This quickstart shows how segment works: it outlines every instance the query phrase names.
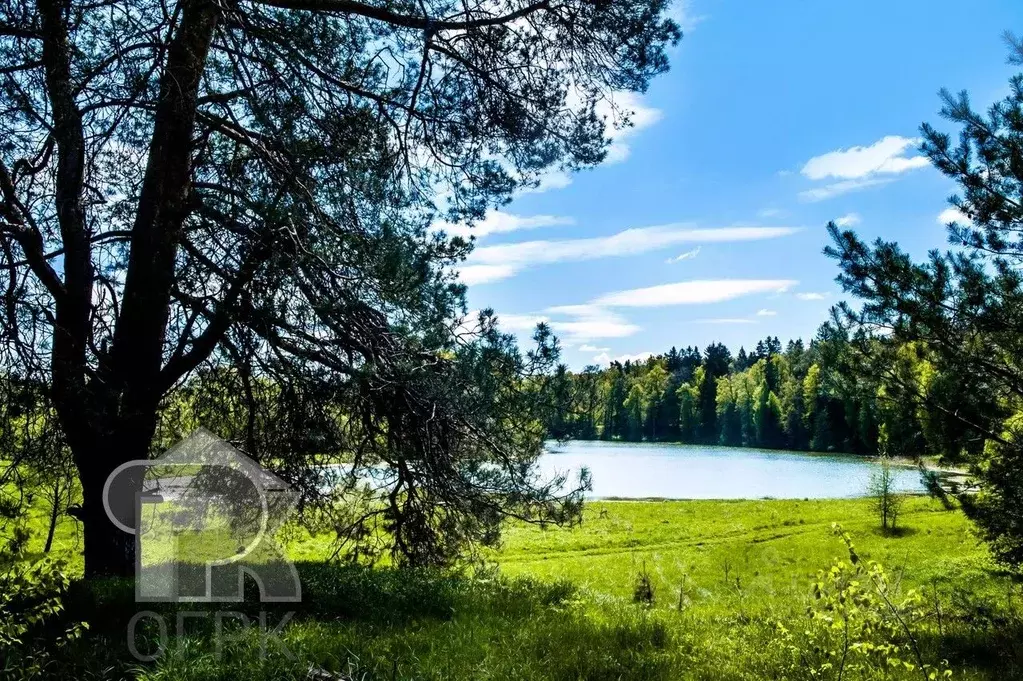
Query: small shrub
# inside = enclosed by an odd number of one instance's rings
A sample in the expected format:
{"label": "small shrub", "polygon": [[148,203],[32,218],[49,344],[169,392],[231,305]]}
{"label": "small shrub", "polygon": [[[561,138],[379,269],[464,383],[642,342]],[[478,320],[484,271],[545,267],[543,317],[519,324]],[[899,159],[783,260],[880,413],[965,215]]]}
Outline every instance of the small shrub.
{"label": "small shrub", "polygon": [[70,582],[62,563],[45,558],[37,561],[29,561],[24,553],[29,534],[19,522],[4,546],[0,547],[0,678],[34,679],[44,676],[54,664],[54,657],[81,637],[87,628],[85,623],[64,621],[64,599]]}
{"label": "small shrub", "polygon": [[637,577],[633,592],[633,602],[641,604],[651,606],[655,603],[655,593],[651,578],[644,561],[642,568]]}
{"label": "small shrub", "polygon": [[919,637],[936,635],[938,626],[930,617],[923,595],[914,589],[902,593],[882,565],[874,561],[862,562],[850,538],[836,523],[833,527],[845,544],[849,555],[849,560],[836,560],[829,570],[819,570],[813,585],[813,600],[802,624],[791,628],[780,622],[776,624],[778,635],[772,645],[783,649],[789,661],[787,671],[790,679],[919,678],[928,681],[952,678],[946,659],[936,663],[924,660],[919,645]]}
{"label": "small shrub", "polygon": [[897,492],[895,488],[895,476],[890,458],[882,455],[876,469],[872,471],[867,491],[872,501],[872,505],[880,520],[882,532],[889,534],[897,533],[897,523],[905,500],[903,495]]}

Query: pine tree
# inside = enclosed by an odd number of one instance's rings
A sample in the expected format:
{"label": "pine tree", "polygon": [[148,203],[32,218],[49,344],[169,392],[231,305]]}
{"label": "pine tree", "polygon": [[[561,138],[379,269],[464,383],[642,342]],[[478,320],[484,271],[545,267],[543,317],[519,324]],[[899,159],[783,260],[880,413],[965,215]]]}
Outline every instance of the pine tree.
{"label": "pine tree", "polygon": [[[871,246],[831,222],[828,227],[833,243],[825,252],[839,262],[839,284],[863,303],[857,310],[844,305],[839,323],[851,329],[862,357],[859,373],[885,379],[899,392],[897,399],[940,413],[944,420],[955,421],[988,444],[983,453],[967,450],[943,452],[952,459],[966,456],[982,486],[980,494],[959,497],[1000,558],[1013,565],[1023,563],[1023,469],[1023,324],[1023,278],[1018,267],[1023,252],[1023,72],[1012,76],[1008,95],[983,115],[973,110],[966,92],[955,95],[943,90],[941,115],[961,128],[957,139],[927,124],[921,125],[922,151],[937,169],[958,184],[961,192],[949,201],[956,214],[946,227],[955,251],[932,252],[927,262],[917,263],[896,244],[879,240]],[[896,355],[906,343],[923,342],[935,369],[949,382],[941,391],[925,393],[894,371]],[[1009,36],[1010,63],[1023,67],[1023,42]],[[878,327],[891,330],[884,342],[873,341],[868,331]],[[919,447],[915,435],[907,446]]]}

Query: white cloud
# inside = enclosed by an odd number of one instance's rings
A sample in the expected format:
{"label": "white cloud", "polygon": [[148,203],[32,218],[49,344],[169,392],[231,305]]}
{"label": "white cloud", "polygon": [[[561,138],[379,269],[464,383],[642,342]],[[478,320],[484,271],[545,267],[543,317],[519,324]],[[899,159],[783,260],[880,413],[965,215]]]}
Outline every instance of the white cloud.
{"label": "white cloud", "polygon": [[890,178],[872,178],[874,179],[852,180],[846,180],[803,191],[799,193],[799,198],[804,201],[815,202],[832,198],[840,195],[874,186],[886,184],[893,180]]}
{"label": "white cloud", "polygon": [[[475,283],[507,278],[531,266],[567,261],[578,261],[640,254],[682,243],[710,243],[747,241],[783,237],[799,231],[796,227],[759,227],[739,226],[720,228],[697,228],[680,224],[628,229],[608,236],[565,240],[539,240],[480,247],[471,253],[462,269],[463,275],[468,268]],[[478,269],[487,265],[490,269]]]}
{"label": "white cloud", "polygon": [[457,336],[472,335],[477,333],[480,328],[478,321],[479,310],[472,310],[463,316],[456,319],[453,332]]}
{"label": "white cloud", "polygon": [[599,314],[606,310],[598,306],[590,304],[575,304],[573,305],[564,305],[549,307],[545,311],[552,314],[578,316],[585,316]]}
{"label": "white cloud", "polygon": [[511,232],[551,226],[560,226],[574,224],[574,220],[569,217],[546,215],[522,216],[495,210],[488,213],[484,220],[471,227],[469,225],[440,222],[433,227],[437,230],[443,230],[450,236],[459,236],[467,238],[470,236],[483,237],[490,234]]}
{"label": "white cloud", "polygon": [[844,227],[853,226],[861,222],[861,218],[859,214],[855,213],[850,213],[838,218],[834,221],[837,226]]}
{"label": "white cloud", "polygon": [[634,363],[642,363],[655,354],[651,352],[642,352],[634,354],[624,354],[611,358],[607,352],[603,352],[593,358],[593,361],[599,364],[609,364],[612,362],[618,362],[623,364],[628,361]]}
{"label": "white cloud", "polygon": [[[501,313],[497,314],[497,321],[500,331],[526,335],[532,334],[537,324],[543,322],[549,325],[566,347],[573,344],[582,343],[578,349],[584,352],[605,352],[610,349],[589,344],[592,340],[604,338],[623,338],[637,333],[641,328],[625,319],[619,314],[609,309],[591,305],[551,307],[543,314],[525,313],[527,314]],[[477,316],[479,311],[472,311],[461,320],[456,332],[465,333],[473,333],[478,331]]]}
{"label": "white cloud", "polygon": [[920,155],[906,155],[909,151],[920,143],[920,139],[897,136],[887,136],[868,146],[858,146],[829,152],[812,158],[805,163],[800,172],[809,180],[839,180],[826,185],[801,192],[799,196],[806,201],[818,201],[891,181],[890,176],[929,165],[929,159]]}
{"label": "white cloud", "polygon": [[[622,162],[628,158],[631,151],[628,140],[642,130],[656,124],[662,117],[662,112],[658,109],[645,105],[642,95],[632,92],[620,91],[611,93],[608,99],[597,103],[597,115],[603,117],[607,123],[606,135],[610,141],[604,163],[611,164]],[[540,177],[539,184],[535,187],[523,187],[518,190],[518,195],[540,193],[565,188],[572,183],[572,174],[564,170],[550,170]],[[567,102],[569,106],[578,106],[580,102],[577,94],[570,94]],[[626,117],[631,124],[627,126],[621,125]]]}
{"label": "white cloud", "polygon": [[776,311],[768,309],[760,309],[756,314],[757,316],[764,317],[772,317],[777,315]]}
{"label": "white cloud", "polygon": [[[757,280],[727,279],[723,280],[695,280],[608,293],[585,303],[554,306],[545,309],[542,314],[499,315],[502,328],[514,331],[530,331],[538,321],[545,321],[566,344],[580,344],[580,350],[607,353],[609,348],[596,347],[591,342],[598,339],[629,337],[642,330],[613,308],[654,307],[675,305],[715,303],[760,293],[783,293],[800,282],[793,280]],[[755,319],[704,319],[699,323],[754,323]],[[762,310],[758,316],[772,316],[772,311]]]}
{"label": "white cloud", "polygon": [[907,138],[899,136],[887,136],[869,146],[858,146],[847,149],[841,149],[811,158],[803,167],[801,171],[803,175],[812,180],[819,180],[828,178],[849,179],[862,179],[878,174],[895,174],[926,166],[930,163],[925,156],[904,156],[907,150],[920,144],[920,138]]}
{"label": "white cloud", "polygon": [[767,218],[780,217],[784,216],[786,212],[780,209],[774,208],[767,208],[759,211],[758,216],[762,218]]}
{"label": "white cloud", "polygon": [[547,318],[539,315],[523,314],[499,314],[497,317],[497,325],[502,331],[523,332],[532,332],[540,322],[546,322]]}
{"label": "white cloud", "polygon": [[588,309],[572,312],[568,308],[573,306],[566,306],[562,309],[552,308],[547,311],[566,318],[552,318],[549,323],[552,329],[560,336],[564,336],[567,342],[581,342],[604,338],[620,338],[630,336],[640,331],[640,327],[630,322],[618,314],[608,309],[592,306],[580,306]]}
{"label": "white cloud", "polygon": [[962,225],[968,225],[973,223],[966,215],[956,208],[950,207],[941,212],[937,217],[937,222],[942,225],[946,225],[952,222],[956,222]]}
{"label": "white cloud", "polygon": [[755,320],[744,318],[711,318],[709,319],[702,319],[696,320],[696,323],[707,324],[751,324],[755,323]]}
{"label": "white cloud", "polygon": [[[597,114],[606,118],[609,124],[608,135],[611,141],[604,163],[610,164],[617,163],[627,159],[630,153],[630,149],[627,140],[638,132],[655,124],[662,118],[662,111],[645,105],[641,95],[626,91],[613,93],[610,101],[601,102],[597,107]],[[618,117],[615,111],[615,107],[630,120],[631,126],[617,128],[613,125]]]}
{"label": "white cloud", "polygon": [[696,280],[609,293],[598,298],[593,302],[598,305],[612,307],[656,307],[685,304],[700,304],[721,302],[752,294],[769,292],[780,293],[799,283],[794,280],[753,280],[731,279],[729,280]]}
{"label": "white cloud", "polygon": [[803,292],[795,294],[798,299],[808,301],[818,300],[822,300],[828,297],[828,293],[818,292]]}
{"label": "white cloud", "polygon": [[488,283],[505,279],[512,276],[517,272],[515,267],[508,265],[464,265],[459,270],[459,275],[462,281],[468,285]]}
{"label": "white cloud", "polygon": [[520,187],[516,193],[520,195],[542,193],[553,190],[562,189],[570,185],[572,181],[572,176],[568,171],[562,170],[550,170],[541,177],[538,185],[534,187]]}
{"label": "white cloud", "polygon": [[700,247],[684,252],[672,258],[667,259],[665,263],[671,264],[675,263],[696,257],[700,252]]}

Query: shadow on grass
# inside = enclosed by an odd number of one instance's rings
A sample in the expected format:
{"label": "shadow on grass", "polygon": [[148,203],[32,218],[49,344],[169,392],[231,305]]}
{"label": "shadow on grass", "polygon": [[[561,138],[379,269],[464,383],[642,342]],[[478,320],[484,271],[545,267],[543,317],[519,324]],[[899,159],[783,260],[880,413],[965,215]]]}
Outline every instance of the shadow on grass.
{"label": "shadow on grass", "polygon": [[436,569],[386,568],[312,562],[296,563],[303,591],[301,603],[260,603],[257,585],[246,575],[244,602],[229,603],[136,603],[133,579],[110,579],[74,583],[68,601],[68,616],[89,622],[93,631],[124,630],[131,618],[142,610],[152,611],[173,620],[178,612],[210,612],[231,610],[255,617],[261,612],[279,613],[294,612],[294,620],[349,621],[397,624],[429,618],[444,620],[467,608],[501,613],[504,617],[528,617],[539,609],[558,605],[575,596],[575,587],[567,582],[543,582],[527,579],[507,580],[492,575]]}
{"label": "shadow on grass", "polygon": [[[67,616],[89,622],[90,634],[64,662],[63,678],[115,678],[128,673],[139,678],[208,679],[304,679],[311,668],[323,671],[322,679],[433,677],[442,671],[451,671],[447,678],[474,678],[473,668],[509,668],[500,678],[518,678],[518,668],[529,678],[575,679],[668,678],[669,660],[644,652],[664,649],[669,640],[665,625],[632,609],[619,618],[592,620],[570,607],[577,590],[566,582],[548,582],[483,573],[367,567],[317,563],[299,563],[304,599],[299,603],[260,603],[255,583],[246,582],[246,601],[237,603],[135,603],[132,579],[77,582],[69,595]],[[271,627],[288,620],[284,639],[298,659],[273,653],[264,661],[266,645],[257,625],[262,619]],[[161,640],[170,652],[154,663],[140,664],[128,654],[128,625],[141,610],[157,614],[137,621],[131,633],[135,647],[144,655],[161,650]],[[242,613],[250,626],[239,628],[240,617],[218,622],[216,612]],[[227,632],[232,643],[222,659],[216,640]],[[509,657],[501,651],[504,646],[519,648],[519,658]]]}
{"label": "shadow on grass", "polygon": [[872,530],[874,534],[885,538],[901,538],[915,535],[919,533],[918,528],[901,526],[894,528],[884,528],[876,527]]}
{"label": "shadow on grass", "polygon": [[[529,679],[533,681],[713,679],[779,678],[784,665],[777,648],[773,621],[755,619],[734,626],[735,618],[690,619],[669,609],[644,607],[596,596],[581,597],[570,584],[479,573],[366,567],[302,562],[298,568],[303,587],[302,603],[259,603],[255,584],[248,584],[244,603],[136,604],[131,579],[76,584],[67,601],[69,616],[90,621],[90,634],[66,655],[50,678],[233,681],[344,681],[382,679]],[[949,659],[953,669],[973,669],[973,679],[1018,679],[1023,637],[1019,607],[997,594],[987,595],[962,589],[943,595],[941,634],[921,641],[927,659]],[[158,613],[166,624],[166,654],[155,662],[139,663],[127,653],[127,623],[142,609]],[[294,613],[281,639],[290,655],[268,648],[258,628],[235,626],[223,652],[214,644],[214,611],[242,612],[253,623],[263,614],[272,629],[288,613]],[[137,628],[134,641],[142,653],[159,649],[159,632],[150,620]],[[718,641],[723,620],[733,631],[727,642]],[[916,678],[908,672],[895,678]]]}

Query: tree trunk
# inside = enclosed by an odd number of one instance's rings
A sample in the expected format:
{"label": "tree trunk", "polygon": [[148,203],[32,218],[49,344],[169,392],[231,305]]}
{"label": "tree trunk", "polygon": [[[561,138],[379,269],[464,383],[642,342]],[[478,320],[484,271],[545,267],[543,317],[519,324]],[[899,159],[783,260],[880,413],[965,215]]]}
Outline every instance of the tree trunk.
{"label": "tree trunk", "polygon": [[60,479],[58,478],[54,481],[53,492],[53,496],[51,500],[51,509],[47,537],[44,548],[44,553],[49,553],[51,549],[58,517],[61,497],[61,492]]}
{"label": "tree trunk", "polygon": [[[136,537],[113,523],[106,509],[124,526],[133,529],[137,528],[137,493],[141,491],[144,472],[141,468],[118,474],[117,485],[111,487],[104,499],[104,490],[108,478],[115,469],[128,461],[148,459],[153,427],[141,433],[128,426],[120,425],[112,429],[113,435],[107,438],[97,439],[93,445],[82,450],[73,450],[83,493],[81,520],[83,525],[85,570],[86,578],[106,576],[134,576]],[[155,426],[156,410],[155,405],[149,412],[149,423]]]}
{"label": "tree trunk", "polygon": [[[100,577],[132,577],[135,573],[135,536],[124,532],[111,523],[103,508],[101,499],[96,503],[95,497],[102,495],[102,487],[97,491],[85,494],[86,501],[83,505],[83,527],[85,574],[86,579]],[[90,496],[94,498],[93,503],[88,502]]]}
{"label": "tree trunk", "polygon": [[[84,451],[73,450],[82,486],[83,501],[80,519],[83,526],[85,578],[115,576],[124,577],[133,576],[135,568],[135,537],[114,525],[108,516],[104,504],[103,492],[107,477],[121,464],[134,459],[146,459],[148,446],[134,449],[114,446],[112,440],[97,446],[90,447]],[[107,500],[112,512],[128,527],[135,527],[135,496],[131,489],[121,488]],[[141,475],[136,481],[137,489],[141,491]]]}
{"label": "tree trunk", "polygon": [[[83,430],[85,435],[71,444],[83,489],[83,514],[86,577],[112,575],[125,576],[134,574],[136,538],[113,525],[104,508],[103,490],[107,478],[116,467],[130,460],[148,458],[160,400],[181,373],[161,374],[177,254],[183,223],[187,215],[192,179],[192,136],[196,115],[198,90],[211,41],[221,13],[220,5],[210,0],[183,1],[181,18],[168,50],[166,67],[161,79],[161,100],[154,117],[153,133],[132,236],[122,302],[108,362],[101,362],[99,378],[89,382],[94,393],[88,405],[96,410]],[[135,528],[135,494],[141,487],[141,471],[137,479],[105,501],[119,506],[111,511],[127,527]],[[72,410],[64,410],[70,421]]]}

